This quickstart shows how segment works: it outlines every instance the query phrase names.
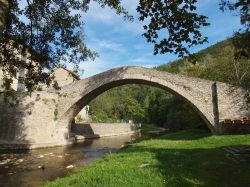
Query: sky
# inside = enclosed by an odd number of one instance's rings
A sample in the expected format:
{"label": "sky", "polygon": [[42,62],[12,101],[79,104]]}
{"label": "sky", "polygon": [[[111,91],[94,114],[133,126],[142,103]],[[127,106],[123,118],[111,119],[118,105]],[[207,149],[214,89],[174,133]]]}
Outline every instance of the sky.
{"label": "sky", "polygon": [[[143,30],[143,24],[138,20],[138,16],[136,9],[138,1],[136,0],[123,0],[122,4],[135,18],[134,22],[124,20],[123,15],[117,15],[114,10],[108,8],[101,8],[99,4],[91,2],[89,11],[81,16],[85,23],[84,27],[84,31],[86,35],[85,41],[89,48],[99,53],[99,57],[94,60],[96,61],[89,61],[81,62],[80,67],[84,72],[81,77],[85,78],[110,69],[115,67],[126,66],[135,66],[154,67],[177,59],[177,56],[172,54],[157,55],[153,55],[153,44],[147,43],[146,39],[142,36]],[[211,25],[202,29],[203,36],[208,36],[209,42],[207,43],[191,49],[191,52],[196,52],[225,39],[232,36],[233,32],[240,28],[240,21],[238,16],[236,16],[231,12],[223,12],[219,10],[219,5],[220,0],[200,0],[198,4],[198,12],[209,17],[208,21]]]}

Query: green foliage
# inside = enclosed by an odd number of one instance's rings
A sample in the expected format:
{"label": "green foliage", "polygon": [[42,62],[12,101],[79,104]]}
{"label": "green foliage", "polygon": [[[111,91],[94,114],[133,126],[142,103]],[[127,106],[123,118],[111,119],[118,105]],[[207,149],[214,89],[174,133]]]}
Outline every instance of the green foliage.
{"label": "green foliage", "polygon": [[54,114],[54,120],[55,122],[58,118],[58,113],[59,115],[58,108],[58,104],[55,105]]}
{"label": "green foliage", "polygon": [[[170,72],[174,73],[178,73],[186,75],[205,79],[217,81],[228,83],[234,85],[241,86],[248,89],[250,86],[250,58],[247,54],[248,54],[248,48],[245,46],[249,46],[249,41],[245,39],[249,37],[249,32],[244,35],[239,35],[235,38],[231,38],[227,40],[220,42],[201,51],[195,54],[197,62],[194,64],[190,63],[187,59],[184,59],[176,61],[156,67],[156,69]],[[240,42],[242,46],[237,45],[237,40],[246,40]]]}
{"label": "green foliage", "polygon": [[[89,8],[90,1],[86,1],[72,0],[68,1],[56,0],[38,0],[34,1],[28,0],[0,0],[0,68],[3,69],[4,74],[9,76],[10,79],[16,77],[19,70],[22,69],[26,70],[24,81],[26,87],[29,92],[33,92],[40,83],[49,85],[52,79],[52,78],[49,74],[42,72],[45,68],[50,70],[56,67],[64,66],[68,63],[72,63],[75,70],[80,70],[79,63],[89,59],[93,59],[98,56],[96,52],[91,51],[87,46],[85,42],[85,36],[83,28],[84,24],[81,17]],[[94,0],[103,7],[107,6],[115,10],[117,14],[123,14],[126,19],[131,20],[133,19],[121,5],[120,0]],[[28,62],[25,62],[16,55],[17,52],[26,57]]]}
{"label": "green foliage", "polygon": [[221,0],[220,7],[221,10],[224,11],[228,9],[231,11],[237,12],[238,15],[240,15],[241,24],[244,26],[245,30],[248,30],[249,32],[250,24],[250,10],[249,8],[250,4],[249,0],[233,0],[235,1],[229,0]]}
{"label": "green foliage", "polygon": [[180,130],[178,129],[197,128],[202,128],[207,129],[207,127],[208,126],[204,125],[204,122],[196,111],[188,104],[179,98],[177,97],[172,97],[170,101],[167,104],[166,108],[168,109],[166,113],[166,118],[165,127],[171,129],[175,129]]}
{"label": "green foliage", "polygon": [[[124,86],[110,90],[102,94],[95,99],[89,104],[90,106],[90,114],[93,121],[103,121],[107,122],[120,121],[124,121],[133,120],[137,121],[142,118],[143,115],[144,117],[144,110],[143,105],[144,105],[148,104],[144,100],[146,94],[141,90],[145,87],[140,86],[132,85],[128,86]],[[132,115],[132,111],[136,112]],[[138,110],[138,112],[135,111]],[[144,94],[139,94],[142,93]]]}
{"label": "green foliage", "polygon": [[[207,21],[207,17],[197,13],[197,0],[193,0],[192,2],[186,0],[184,1],[169,1],[159,0],[155,1],[149,0],[141,0],[136,10],[141,14],[139,19],[143,21],[149,17],[151,18],[148,24],[144,25],[145,33],[143,34],[147,41],[154,44],[154,55],[159,53],[163,54],[168,52],[178,54],[181,58],[185,55],[189,55],[188,47],[190,47],[207,42],[207,37],[203,37],[200,31],[201,28],[210,24]],[[160,37],[162,36],[162,32],[168,33],[161,38]]]}
{"label": "green foliage", "polygon": [[95,112],[91,114],[91,117],[92,121],[101,123],[105,123],[110,122],[108,123],[116,122],[115,119],[109,118],[107,114],[108,113],[106,113],[102,111],[95,111]]}
{"label": "green foliage", "polygon": [[203,121],[197,113],[186,103],[178,97],[173,96],[164,90],[159,89],[147,86],[139,85],[127,85],[112,89],[102,94],[95,99],[90,103],[90,114],[93,121],[100,122],[104,122],[125,121],[132,120],[136,122],[143,123],[151,123],[163,127],[174,129],[195,128],[206,127]]}
{"label": "green foliage", "polygon": [[19,103],[18,95],[16,91],[12,89],[8,90],[4,90],[3,92],[4,98],[4,102],[8,103],[11,107],[17,106]]}
{"label": "green foliage", "polygon": [[130,119],[134,121],[134,122],[138,122],[142,121],[142,120],[144,116],[144,111],[140,104],[139,104],[137,100],[131,97],[127,97],[125,100],[125,108],[126,114],[125,119],[130,120]]}
{"label": "green foliage", "polygon": [[206,128],[203,121],[199,115],[192,109],[190,105],[177,96],[173,96],[167,93],[163,90],[155,90],[155,97],[151,99],[147,114],[150,118],[150,123],[153,123],[166,128],[173,129],[197,128]]}
{"label": "green foliage", "polygon": [[80,114],[77,114],[75,118],[77,122],[80,122],[82,119]]}

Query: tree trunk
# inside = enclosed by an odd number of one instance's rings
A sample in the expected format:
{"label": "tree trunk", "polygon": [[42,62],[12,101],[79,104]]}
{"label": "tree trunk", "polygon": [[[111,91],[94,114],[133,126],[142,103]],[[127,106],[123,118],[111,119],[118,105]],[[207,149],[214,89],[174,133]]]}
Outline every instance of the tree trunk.
{"label": "tree trunk", "polygon": [[2,32],[6,21],[6,17],[8,12],[9,6],[9,1],[7,0],[0,0],[0,39],[2,36]]}

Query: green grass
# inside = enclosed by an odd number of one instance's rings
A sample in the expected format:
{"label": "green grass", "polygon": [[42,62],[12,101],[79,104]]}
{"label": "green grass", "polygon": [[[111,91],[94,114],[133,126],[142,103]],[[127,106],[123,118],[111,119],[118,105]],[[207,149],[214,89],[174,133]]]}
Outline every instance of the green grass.
{"label": "green grass", "polygon": [[[229,186],[242,187],[250,186],[250,161],[245,162],[235,163],[226,157],[226,153],[223,148],[229,147],[250,145],[250,135],[235,135],[213,136],[206,132],[191,130],[186,131],[181,131],[142,141],[138,143],[130,145],[116,153],[108,155],[91,163],[91,164],[77,173],[70,174],[67,176],[45,184],[46,187],[55,186],[80,186],[125,187],[131,186],[134,187],[140,186],[144,187],[151,186],[162,187],[160,186],[181,187],[192,186],[223,187]],[[146,163],[150,165],[141,169],[140,165]]]}
{"label": "green grass", "polygon": [[142,124],[141,127],[141,132],[147,132],[160,130],[161,129],[157,126],[153,124]]}

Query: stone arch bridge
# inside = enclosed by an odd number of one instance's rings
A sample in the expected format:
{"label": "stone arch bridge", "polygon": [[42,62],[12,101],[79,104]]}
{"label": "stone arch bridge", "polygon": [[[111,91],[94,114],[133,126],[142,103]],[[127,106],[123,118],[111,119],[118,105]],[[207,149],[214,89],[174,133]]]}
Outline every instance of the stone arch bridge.
{"label": "stone arch bridge", "polygon": [[174,74],[141,67],[119,67],[93,76],[68,85],[58,91],[50,90],[35,92],[30,96],[23,94],[20,97],[20,104],[16,107],[9,107],[0,101],[0,144],[11,145],[25,145],[32,148],[37,147],[42,147],[60,145],[64,145],[68,143],[71,123],[75,115],[94,98],[105,91],[114,87],[126,84],[145,84],[161,88],[181,97],[191,105],[203,119],[208,126],[212,133],[222,133],[219,123],[221,120],[229,118],[233,119],[237,119],[245,117],[250,117],[247,101],[245,97],[246,93],[244,89],[223,83],[218,82],[215,84],[211,81]]}

